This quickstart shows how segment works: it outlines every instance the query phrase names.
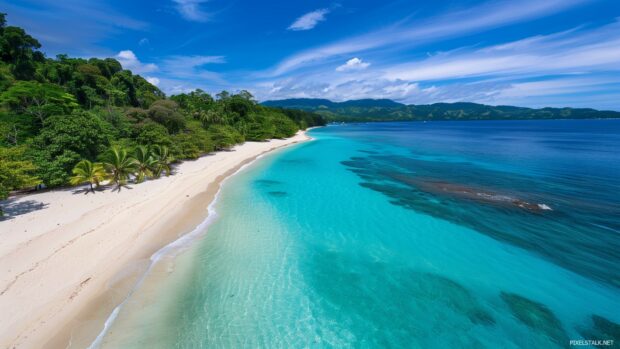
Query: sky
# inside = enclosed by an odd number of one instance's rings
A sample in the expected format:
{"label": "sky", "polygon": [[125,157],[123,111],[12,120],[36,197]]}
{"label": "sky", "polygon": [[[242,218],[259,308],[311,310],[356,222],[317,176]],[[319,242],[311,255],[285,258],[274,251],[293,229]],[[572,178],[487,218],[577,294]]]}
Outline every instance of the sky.
{"label": "sky", "polygon": [[532,107],[587,107],[620,111],[620,0],[547,0],[375,1],[353,0],[322,1],[162,0],[145,1],[109,0],[0,0],[0,12],[7,13],[8,24],[23,27],[43,44],[42,50],[50,58],[62,52],[75,57],[115,57],[127,69],[141,75],[170,95],[200,88],[208,92],[249,90],[259,100],[291,98],[326,98],[335,101],[364,98],[388,98],[408,104],[467,101],[495,105],[514,105]]}

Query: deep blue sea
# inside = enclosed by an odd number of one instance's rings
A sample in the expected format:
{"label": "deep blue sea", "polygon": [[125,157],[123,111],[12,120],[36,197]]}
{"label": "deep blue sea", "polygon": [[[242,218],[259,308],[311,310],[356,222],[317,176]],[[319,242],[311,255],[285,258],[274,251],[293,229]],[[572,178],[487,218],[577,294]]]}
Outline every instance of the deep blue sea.
{"label": "deep blue sea", "polygon": [[268,155],[226,182],[215,206],[218,215],[201,239],[166,265],[164,276],[140,293],[121,312],[102,346],[113,348],[567,348],[571,339],[620,339],[620,120],[493,121],[381,123],[337,125],[311,130],[314,140]]}

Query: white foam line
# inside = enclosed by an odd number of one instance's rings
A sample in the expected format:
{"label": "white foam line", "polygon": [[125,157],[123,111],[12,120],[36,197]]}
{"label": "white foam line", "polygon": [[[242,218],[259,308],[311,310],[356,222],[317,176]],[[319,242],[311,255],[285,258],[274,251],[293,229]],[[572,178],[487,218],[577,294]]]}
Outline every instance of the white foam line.
{"label": "white foam line", "polygon": [[177,239],[161,248],[150,257],[150,263],[148,267],[134,286],[120,304],[116,306],[105,322],[102,330],[87,349],[96,349],[100,347],[106,334],[116,319],[121,309],[128,301],[131,297],[141,286],[149,273],[157,262],[168,253],[179,248],[187,245],[202,234],[206,232],[206,228],[216,219],[217,213],[214,206],[218,200],[221,191],[225,182],[230,178],[234,176],[267,154],[263,153],[250,162],[241,166],[238,170],[220,182],[220,186],[214,197],[207,209],[208,213],[206,219],[190,232],[181,236]]}

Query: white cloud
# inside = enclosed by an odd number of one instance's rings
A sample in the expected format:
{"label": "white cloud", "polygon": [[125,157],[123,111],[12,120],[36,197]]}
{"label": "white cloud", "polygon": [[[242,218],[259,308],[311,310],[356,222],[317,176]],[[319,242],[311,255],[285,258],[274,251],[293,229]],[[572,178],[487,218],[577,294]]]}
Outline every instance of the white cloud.
{"label": "white cloud", "polygon": [[[186,92],[200,87],[204,90],[216,89],[228,85],[220,73],[209,70],[208,65],[213,64],[222,64],[226,62],[224,56],[205,56],[196,55],[192,56],[170,56],[165,58],[158,62],[162,76],[160,86],[163,91],[169,94],[176,94]],[[209,89],[206,88],[208,84]]]}
{"label": "white cloud", "polygon": [[182,81],[174,80],[164,80],[161,84],[166,86],[164,92],[170,95],[174,95],[184,93],[188,93],[197,89],[198,88],[196,85],[188,84]]}
{"label": "white cloud", "polygon": [[[600,97],[606,95],[619,95],[620,87],[620,81],[611,77],[598,77],[564,77],[553,79],[528,81],[511,83],[496,89],[494,93],[490,94],[485,98],[481,98],[477,101],[485,103],[508,105],[525,105],[537,107],[552,106],[566,106],[581,107],[608,108],[613,103],[612,100],[599,100]],[[588,96],[581,96],[575,99],[575,94],[583,94],[585,92]],[[617,104],[613,106],[617,109]]]}
{"label": "white cloud", "polygon": [[176,3],[176,8],[183,18],[191,21],[204,22],[210,20],[210,16],[208,13],[201,9],[201,4],[206,2],[209,0],[173,0],[174,3]]}
{"label": "white cloud", "polygon": [[298,18],[297,20],[288,27],[288,30],[292,30],[296,31],[307,30],[313,29],[319,22],[325,20],[325,15],[329,13],[329,9],[317,9],[317,10],[307,13]]}
{"label": "white cloud", "polygon": [[371,63],[364,62],[360,59],[356,57],[349,60],[344,64],[336,68],[336,71],[340,72],[355,71],[366,69],[370,64]]}
{"label": "white cloud", "polygon": [[224,56],[206,56],[194,55],[192,56],[171,56],[163,60],[164,65],[171,69],[178,69],[180,70],[188,68],[198,67],[202,66],[206,64],[220,64],[226,62]]}
{"label": "white cloud", "polygon": [[148,76],[147,75],[146,80],[153,85],[158,86],[160,83],[160,79],[156,77],[150,77]]}
{"label": "white cloud", "polygon": [[131,70],[133,73],[138,74],[152,72],[158,69],[157,65],[150,63],[144,63],[140,62],[132,50],[123,50],[117,54],[116,58],[121,64],[124,69]]}
{"label": "white cloud", "polygon": [[499,2],[492,1],[461,11],[456,11],[430,18],[425,21],[416,22],[406,21],[383,29],[304,51],[286,58],[266,75],[271,76],[279,76],[301,67],[316,63],[334,57],[397,44],[410,47],[421,44],[465,35],[541,17],[564,10],[582,3],[587,0],[549,0],[545,1],[533,0],[524,0],[516,7],[513,1],[504,0]]}
{"label": "white cloud", "polygon": [[171,56],[164,59],[160,62],[162,72],[176,79],[199,80],[203,80],[221,82],[223,81],[220,74],[209,70],[205,68],[205,65],[210,64],[220,64],[225,63],[225,58],[222,56]]}
{"label": "white cloud", "polygon": [[150,44],[148,43],[150,43],[148,38],[141,38],[143,39],[139,40],[138,44],[141,46],[146,46]]}
{"label": "white cloud", "polygon": [[620,72],[620,20],[602,27],[582,32],[567,31],[546,36],[538,36],[475,50],[463,49],[431,57],[423,60],[399,64],[385,69],[385,78],[421,81],[454,79],[498,76],[502,78],[559,74],[580,74],[588,72],[612,71]]}
{"label": "white cloud", "polygon": [[253,89],[259,99],[263,100],[270,99],[295,98],[326,98],[335,101],[342,101],[351,99],[370,98],[387,98],[395,100],[404,100],[412,95],[419,93],[423,91],[417,83],[402,81],[392,81],[384,79],[375,79],[369,78],[351,79],[343,81],[331,81],[319,79],[309,79],[287,78],[288,79],[279,80],[270,84],[264,84]]}

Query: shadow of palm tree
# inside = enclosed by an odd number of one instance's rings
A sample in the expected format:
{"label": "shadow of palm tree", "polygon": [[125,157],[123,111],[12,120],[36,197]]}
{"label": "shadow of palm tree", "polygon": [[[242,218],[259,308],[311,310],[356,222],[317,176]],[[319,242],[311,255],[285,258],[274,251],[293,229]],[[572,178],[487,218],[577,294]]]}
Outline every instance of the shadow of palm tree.
{"label": "shadow of palm tree", "polygon": [[104,191],[106,189],[104,186],[96,187],[95,186],[94,191],[89,188],[91,187],[87,186],[85,186],[76,189],[72,191],[72,194],[76,195],[77,194],[82,194],[86,195],[91,194],[95,194],[95,193]]}
{"label": "shadow of palm tree", "polygon": [[17,197],[16,199],[8,199],[5,204],[2,205],[2,209],[4,213],[4,216],[0,217],[0,221],[12,219],[16,216],[28,213],[30,212],[47,208],[48,204],[33,200],[17,201]]}
{"label": "shadow of palm tree", "polygon": [[115,186],[112,190],[112,192],[116,191],[120,193],[121,189],[123,188],[127,189],[132,190],[133,188],[126,184],[118,186]]}

